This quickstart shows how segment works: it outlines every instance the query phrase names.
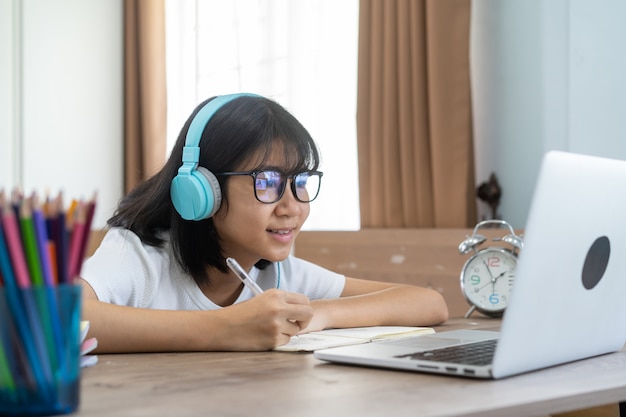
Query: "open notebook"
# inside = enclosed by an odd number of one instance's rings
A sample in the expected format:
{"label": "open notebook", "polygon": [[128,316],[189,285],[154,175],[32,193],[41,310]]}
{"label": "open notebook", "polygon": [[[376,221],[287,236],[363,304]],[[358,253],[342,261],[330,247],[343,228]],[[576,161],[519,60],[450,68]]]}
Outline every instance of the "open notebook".
{"label": "open notebook", "polygon": [[[524,248],[521,252],[509,304],[503,318],[500,332],[473,330],[452,331],[404,339],[320,350],[314,353],[315,357],[326,361],[482,378],[500,378],[620,350],[626,341],[626,162],[563,152],[551,151],[544,156],[525,229]],[[480,358],[485,351],[489,360]]]}
{"label": "open notebook", "polygon": [[417,335],[434,333],[434,329],[427,327],[382,326],[373,326],[371,327],[360,327],[352,328],[330,329],[293,336],[287,344],[277,347],[273,350],[279,351],[292,352],[310,352],[315,350],[341,346],[352,345],[392,339],[396,340]]}

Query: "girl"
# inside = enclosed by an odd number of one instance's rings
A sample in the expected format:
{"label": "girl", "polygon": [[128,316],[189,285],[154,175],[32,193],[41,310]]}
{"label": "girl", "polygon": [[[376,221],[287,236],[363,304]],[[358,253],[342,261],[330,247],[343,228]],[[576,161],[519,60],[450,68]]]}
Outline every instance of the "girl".
{"label": "girl", "polygon": [[[109,230],[95,254],[84,263],[81,275],[83,282],[83,318],[90,321],[90,335],[98,339],[100,352],[267,350],[286,343],[292,335],[329,328],[386,325],[435,325],[448,319],[447,306],[438,292],[425,288],[349,278],[296,258],[290,254],[296,238],[309,213],[309,204],[318,194],[323,173],[318,171],[319,155],[315,143],[306,130],[290,113],[272,100],[250,94],[233,94],[208,100],[197,107],[186,123],[168,160],[162,170],[130,192],[121,202],[116,212],[108,222]],[[233,257],[265,292],[255,296],[226,265],[225,258]]]}

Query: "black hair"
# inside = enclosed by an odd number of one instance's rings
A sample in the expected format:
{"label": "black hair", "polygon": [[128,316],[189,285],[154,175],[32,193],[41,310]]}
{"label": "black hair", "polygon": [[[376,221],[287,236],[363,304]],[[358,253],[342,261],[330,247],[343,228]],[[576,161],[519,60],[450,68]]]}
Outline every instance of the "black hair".
{"label": "black hair", "polygon": [[[282,146],[289,174],[319,169],[320,157],[316,144],[308,132],[296,118],[274,101],[259,96],[242,96],[223,105],[211,118],[205,127],[201,136],[199,165],[214,173],[238,170],[243,164],[255,161],[259,165],[253,169],[262,168],[264,160],[268,158],[274,145]],[[175,209],[170,199],[170,185],[182,163],[182,153],[188,129],[195,115],[211,98],[197,106],[183,127],[168,159],[160,171],[131,190],[121,201],[116,211],[107,223],[111,227],[121,227],[133,231],[144,244],[160,247],[165,243],[163,233],[169,232],[173,251],[177,262],[199,284],[211,284],[206,269],[208,265],[226,273],[227,269],[218,234],[212,218],[199,221],[184,220]],[[222,194],[222,207],[228,203],[227,177],[217,176]],[[255,266],[265,268],[270,262],[262,259]]]}

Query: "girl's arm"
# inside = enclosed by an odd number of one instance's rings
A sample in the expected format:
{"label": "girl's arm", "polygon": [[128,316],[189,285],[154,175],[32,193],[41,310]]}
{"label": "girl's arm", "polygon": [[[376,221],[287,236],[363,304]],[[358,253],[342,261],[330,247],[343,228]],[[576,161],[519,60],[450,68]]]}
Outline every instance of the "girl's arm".
{"label": "girl's arm", "polygon": [[250,300],[217,310],[205,311],[154,310],[114,305],[98,301],[92,288],[83,280],[83,320],[89,320],[90,324],[89,337],[96,337],[98,341],[98,353],[129,352],[204,351],[237,351],[268,350],[274,347],[288,342],[290,337],[306,327],[314,312],[307,297],[302,295],[278,290],[269,290]]}
{"label": "girl's arm", "polygon": [[317,300],[311,302],[315,310],[313,319],[304,332],[320,330],[326,328],[335,328],[390,325],[407,326],[428,326],[440,324],[448,319],[448,311],[447,306],[441,294],[434,290],[418,286],[387,283],[346,277],[346,282],[341,298]]}

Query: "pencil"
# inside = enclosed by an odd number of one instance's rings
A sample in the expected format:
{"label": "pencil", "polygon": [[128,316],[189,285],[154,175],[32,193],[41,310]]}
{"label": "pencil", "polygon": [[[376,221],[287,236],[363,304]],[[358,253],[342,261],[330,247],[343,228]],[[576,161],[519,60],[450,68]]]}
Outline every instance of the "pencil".
{"label": "pencil", "polygon": [[56,244],[57,260],[59,271],[59,284],[69,283],[68,262],[69,259],[68,254],[68,238],[69,234],[66,225],[66,221],[70,218],[63,210],[63,201],[62,194],[60,194],[56,202],[57,206],[57,213],[56,232],[58,240]]}
{"label": "pencil", "polygon": [[[6,240],[6,232],[4,229],[3,222],[0,222],[0,272],[3,277],[3,283],[5,292],[11,293],[13,290],[17,290],[18,284],[13,271],[8,246]],[[0,192],[0,211],[4,209],[3,202],[3,194]]]}
{"label": "pencil", "polygon": [[[15,345],[11,341],[10,327],[13,320],[4,320],[0,321],[0,388],[7,392],[8,400],[15,400],[15,391],[16,387],[13,375],[18,373],[14,370],[17,365],[16,360],[12,352]],[[3,317],[11,317],[6,306],[5,300],[8,295],[5,290],[6,282],[2,266],[0,266],[0,275],[2,283],[0,286],[0,315]],[[4,239],[0,222],[0,240]],[[0,256],[5,256],[5,254],[0,254]],[[5,248],[0,248],[1,251]]]}
{"label": "pencil", "polygon": [[[31,298],[32,294],[28,293],[28,287],[22,290],[22,298],[18,289],[19,283],[15,275],[11,262],[9,246],[6,231],[3,226],[5,222],[0,222],[0,266],[4,279],[6,300],[22,346],[28,360],[21,361],[26,374],[32,376],[32,383],[42,391],[48,398],[51,394],[45,382],[50,380],[51,373],[49,368],[43,362],[46,358],[42,341],[40,328],[37,324],[35,315],[37,310]],[[4,211],[8,209],[13,214],[13,209],[6,204],[3,193],[0,193],[0,210]]]}
{"label": "pencil", "polygon": [[32,218],[39,257],[43,278],[43,289],[39,290],[45,293],[38,296],[44,298],[41,301],[47,308],[44,319],[45,323],[46,336],[49,347],[49,356],[53,369],[57,369],[58,364],[62,357],[63,347],[63,331],[58,312],[58,305],[54,290],[54,284],[51,270],[52,266],[47,245],[48,239],[44,216],[36,194],[32,194],[30,202],[30,206],[32,211]]}
{"label": "pencil", "polygon": [[78,275],[82,261],[80,258],[82,253],[84,253],[81,247],[83,245],[84,237],[86,230],[86,226],[87,208],[84,203],[85,202],[80,201],[75,209],[75,213],[72,224],[71,237],[69,249],[69,280],[71,281],[78,277]]}
{"label": "pencil", "polygon": [[81,245],[79,258],[80,262],[77,268],[76,272],[76,276],[79,276],[85,256],[87,247],[88,246],[91,229],[92,224],[96,206],[96,200],[97,196],[95,192],[91,200],[87,204],[87,210],[85,224],[85,232],[83,233],[83,237]]}
{"label": "pencil", "polygon": [[65,214],[63,211],[63,196],[60,192],[57,197],[48,204],[47,225],[48,227],[52,250],[55,254],[53,265],[56,265],[55,272],[57,283],[62,284],[67,282],[67,233],[65,225]]}
{"label": "pencil", "polygon": [[52,270],[52,264],[48,244],[49,240],[43,210],[36,195],[33,195],[31,202],[32,215],[38,251],[40,257],[40,261],[42,269],[43,281],[46,286],[54,286],[54,280]]}
{"label": "pencil", "polygon": [[28,269],[30,275],[32,286],[39,287],[44,285],[43,276],[42,267],[39,255],[35,229],[32,215],[32,211],[29,199],[23,199],[20,205],[20,216],[19,221],[23,246]]}
{"label": "pencil", "polygon": [[56,343],[54,333],[55,330],[52,321],[52,316],[57,316],[56,312],[50,304],[50,298],[46,293],[44,286],[44,282],[40,255],[38,249],[37,239],[33,219],[30,199],[23,199],[20,204],[20,219],[19,219],[22,241],[31,281],[33,294],[39,312],[38,316],[42,327],[46,345],[46,354],[52,368],[56,370],[57,362]]}
{"label": "pencil", "polygon": [[48,244],[47,244],[50,260],[52,277],[55,285],[59,283],[59,275],[57,255],[56,245],[57,241],[56,237],[57,223],[57,213],[55,208],[56,204],[50,201],[49,197],[46,197],[46,201],[44,205],[44,214],[48,240]]}
{"label": "pencil", "polygon": [[19,230],[13,209],[4,204],[3,206],[2,222],[4,229],[8,250],[14,270],[18,286],[23,289],[30,288],[31,284],[27,266],[23,251]]}
{"label": "pencil", "polygon": [[53,285],[57,285],[59,283],[58,272],[57,258],[56,251],[56,246],[53,240],[49,238],[47,246],[49,253],[51,268],[52,279]]}
{"label": "pencil", "polygon": [[[16,397],[16,384],[13,375],[17,373],[16,367],[17,365],[15,356],[13,350],[14,345],[11,341],[12,337],[10,329],[11,320],[3,320],[0,324],[0,392],[6,392],[9,401],[15,401]],[[6,294],[0,289],[0,314],[4,317],[10,317],[4,301]]]}

